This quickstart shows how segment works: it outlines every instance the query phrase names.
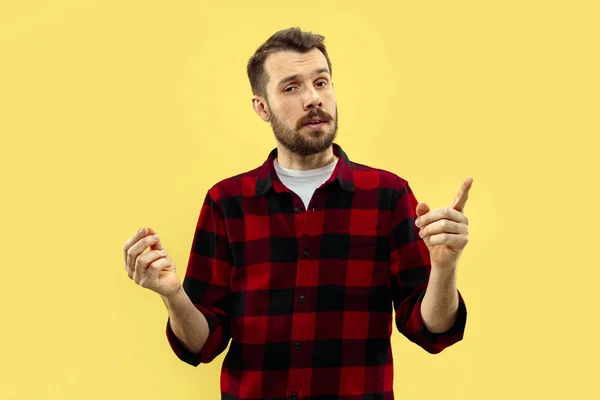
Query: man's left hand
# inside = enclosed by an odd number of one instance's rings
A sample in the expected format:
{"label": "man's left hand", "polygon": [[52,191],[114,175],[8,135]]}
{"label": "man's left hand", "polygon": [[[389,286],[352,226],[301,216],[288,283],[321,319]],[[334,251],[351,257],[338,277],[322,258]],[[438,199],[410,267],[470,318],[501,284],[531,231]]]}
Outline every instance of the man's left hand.
{"label": "man's left hand", "polygon": [[429,250],[430,254],[432,267],[441,268],[455,268],[459,258],[468,241],[468,219],[464,214],[464,209],[473,180],[474,179],[468,176],[463,182],[451,206],[441,208],[431,211],[429,207],[426,203],[418,203],[416,210],[417,217],[416,226],[420,228],[419,234],[423,239]]}

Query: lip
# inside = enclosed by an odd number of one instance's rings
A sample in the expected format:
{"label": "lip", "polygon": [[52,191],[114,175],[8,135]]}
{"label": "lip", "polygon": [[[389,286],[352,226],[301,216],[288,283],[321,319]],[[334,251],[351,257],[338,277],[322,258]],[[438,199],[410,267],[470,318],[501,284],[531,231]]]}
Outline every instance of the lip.
{"label": "lip", "polygon": [[321,121],[323,122],[315,123],[317,124],[311,123],[305,124],[304,127],[306,127],[310,129],[317,129],[322,128],[326,123],[327,125],[327,121]]}

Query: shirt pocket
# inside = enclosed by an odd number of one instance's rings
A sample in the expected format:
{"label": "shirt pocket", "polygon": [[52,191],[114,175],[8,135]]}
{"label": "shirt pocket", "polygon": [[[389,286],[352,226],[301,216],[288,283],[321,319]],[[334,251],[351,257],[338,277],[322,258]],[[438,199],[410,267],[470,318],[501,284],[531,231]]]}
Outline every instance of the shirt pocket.
{"label": "shirt pocket", "polygon": [[386,233],[377,231],[363,231],[357,232],[335,231],[322,235],[320,259],[356,260],[373,261],[384,261],[389,260],[389,237]]}
{"label": "shirt pocket", "polygon": [[[320,266],[324,283],[348,287],[367,288],[376,286],[381,287],[387,286],[389,277],[389,235],[383,232],[375,231],[363,231],[359,232],[334,232],[323,237]],[[357,294],[362,292],[358,290]]]}

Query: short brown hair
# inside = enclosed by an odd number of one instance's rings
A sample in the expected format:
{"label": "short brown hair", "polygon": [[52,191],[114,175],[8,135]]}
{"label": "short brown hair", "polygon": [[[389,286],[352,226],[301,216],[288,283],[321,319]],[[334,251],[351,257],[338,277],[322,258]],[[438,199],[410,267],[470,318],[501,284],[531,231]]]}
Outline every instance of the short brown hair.
{"label": "short brown hair", "polygon": [[332,68],[330,60],[328,56],[324,42],[325,37],[320,35],[309,32],[304,32],[298,27],[293,27],[276,32],[264,43],[258,48],[247,64],[247,71],[253,94],[266,97],[266,86],[268,81],[268,77],[264,67],[265,61],[268,55],[280,51],[295,51],[301,53],[305,53],[315,48],[319,49],[326,58],[330,74],[332,73]]}

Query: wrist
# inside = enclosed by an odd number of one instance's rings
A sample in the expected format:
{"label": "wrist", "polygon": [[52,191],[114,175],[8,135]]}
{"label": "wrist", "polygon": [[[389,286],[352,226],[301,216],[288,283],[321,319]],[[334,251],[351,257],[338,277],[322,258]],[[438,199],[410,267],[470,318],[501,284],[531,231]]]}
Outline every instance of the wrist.
{"label": "wrist", "polygon": [[170,294],[166,295],[160,295],[163,301],[168,306],[169,304],[173,304],[179,302],[185,295],[185,293],[182,286],[178,286],[180,287],[174,292]]}
{"label": "wrist", "polygon": [[431,266],[431,271],[432,273],[445,274],[447,275],[456,273],[457,265],[456,263],[447,265],[438,264],[432,261]]}

